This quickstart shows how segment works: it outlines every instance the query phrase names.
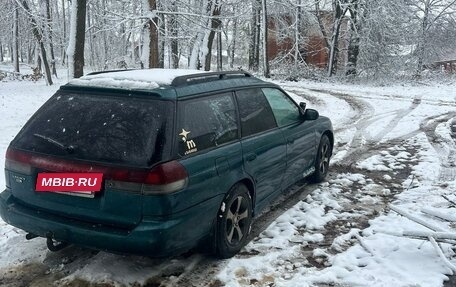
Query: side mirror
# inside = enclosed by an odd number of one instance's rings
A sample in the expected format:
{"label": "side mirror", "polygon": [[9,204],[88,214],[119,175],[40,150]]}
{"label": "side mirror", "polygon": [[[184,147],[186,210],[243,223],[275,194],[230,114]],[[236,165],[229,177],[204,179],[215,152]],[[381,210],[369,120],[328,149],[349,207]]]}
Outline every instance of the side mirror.
{"label": "side mirror", "polygon": [[305,109],[304,118],[306,120],[315,120],[319,118],[319,114],[318,111],[317,111],[313,109],[307,109],[306,111]]}

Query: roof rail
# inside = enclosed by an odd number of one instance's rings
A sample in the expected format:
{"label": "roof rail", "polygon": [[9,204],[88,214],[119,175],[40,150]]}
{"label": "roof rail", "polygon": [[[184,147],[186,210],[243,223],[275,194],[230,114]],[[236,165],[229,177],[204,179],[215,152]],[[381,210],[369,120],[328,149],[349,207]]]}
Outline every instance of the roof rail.
{"label": "roof rail", "polygon": [[254,77],[249,73],[240,69],[239,71],[226,71],[214,72],[200,73],[187,75],[179,76],[173,79],[171,86],[184,86],[189,84],[193,81],[200,83],[201,82],[205,82],[217,80],[221,80],[231,76],[237,76],[250,78]]}
{"label": "roof rail", "polygon": [[108,70],[92,72],[87,74],[88,75],[95,75],[107,73],[122,72],[127,71],[131,71],[136,70],[138,69],[118,69],[114,70]]}

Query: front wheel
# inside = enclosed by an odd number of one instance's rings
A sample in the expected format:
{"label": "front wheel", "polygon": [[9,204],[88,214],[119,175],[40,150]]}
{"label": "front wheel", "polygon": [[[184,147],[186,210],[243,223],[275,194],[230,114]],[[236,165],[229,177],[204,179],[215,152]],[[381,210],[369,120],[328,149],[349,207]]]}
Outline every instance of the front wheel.
{"label": "front wheel", "polygon": [[216,254],[219,258],[229,258],[238,253],[247,242],[247,238],[250,230],[252,219],[252,201],[247,188],[241,184],[236,184],[230,191],[228,196],[223,202],[217,218],[217,227],[215,236]]}
{"label": "front wheel", "polygon": [[328,172],[330,160],[331,155],[332,151],[331,143],[327,135],[323,135],[321,138],[317,153],[317,155],[315,163],[315,171],[312,177],[312,181],[317,183],[322,182],[325,178]]}

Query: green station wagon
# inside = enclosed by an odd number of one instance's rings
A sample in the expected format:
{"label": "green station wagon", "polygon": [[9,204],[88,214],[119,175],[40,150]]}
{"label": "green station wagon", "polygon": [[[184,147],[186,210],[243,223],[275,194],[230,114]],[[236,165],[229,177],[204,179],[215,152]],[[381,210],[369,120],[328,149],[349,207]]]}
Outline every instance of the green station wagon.
{"label": "green station wagon", "polygon": [[[327,174],[334,141],[332,126],[328,118],[320,116],[317,111],[306,108],[304,103],[297,104],[277,85],[258,79],[243,71],[205,73],[189,70],[150,69],[93,73],[62,86],[31,118],[11,143],[6,154],[6,190],[0,194],[0,214],[6,222],[27,232],[26,238],[45,237],[50,250],[56,251],[71,243],[95,249],[160,257],[183,253],[203,243],[211,242],[211,249],[218,257],[225,258],[235,255],[247,242],[252,220],[279,195],[302,178],[309,177],[315,182],[323,181]],[[57,174],[77,181],[73,175],[100,175],[99,189],[80,182],[79,188],[68,190],[64,179],[55,181],[48,177]]]}

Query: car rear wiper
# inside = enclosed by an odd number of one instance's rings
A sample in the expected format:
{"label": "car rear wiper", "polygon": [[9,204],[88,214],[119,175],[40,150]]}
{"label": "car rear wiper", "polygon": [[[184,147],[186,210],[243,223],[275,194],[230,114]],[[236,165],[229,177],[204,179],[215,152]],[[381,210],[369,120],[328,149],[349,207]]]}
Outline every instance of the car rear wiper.
{"label": "car rear wiper", "polygon": [[40,138],[66,151],[71,154],[72,153],[73,153],[76,147],[72,145],[68,145],[68,146],[63,144],[58,141],[46,136],[39,134],[36,133],[32,135],[39,138]]}

